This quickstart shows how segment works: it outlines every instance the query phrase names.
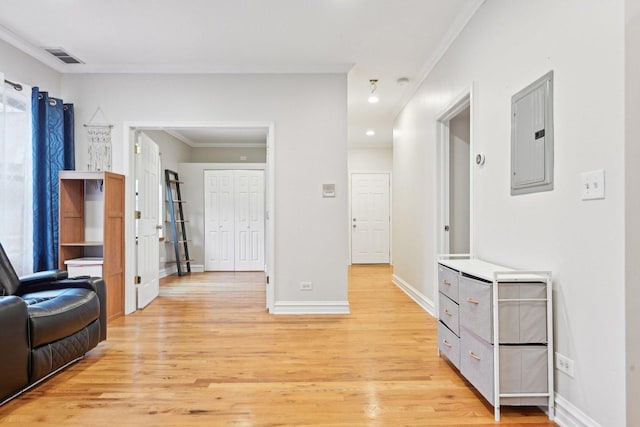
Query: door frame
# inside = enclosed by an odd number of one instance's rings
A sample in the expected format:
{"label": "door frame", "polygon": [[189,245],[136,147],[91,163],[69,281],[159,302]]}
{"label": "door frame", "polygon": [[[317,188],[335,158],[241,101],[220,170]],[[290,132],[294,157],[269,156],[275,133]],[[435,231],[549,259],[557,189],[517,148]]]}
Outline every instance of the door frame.
{"label": "door frame", "polygon": [[352,219],[352,196],[353,198],[352,189],[352,179],[354,174],[384,174],[389,176],[389,218],[390,216],[389,225],[389,264],[393,266],[392,235],[392,228],[393,220],[392,209],[393,203],[392,196],[393,198],[392,189],[392,171],[370,170],[353,170],[349,171],[348,188],[349,199],[348,200],[348,229],[347,231],[348,235],[349,257],[349,265],[352,265]]}
{"label": "door frame", "polygon": [[449,254],[449,242],[448,235],[444,228],[448,221],[449,213],[449,187],[450,121],[466,108],[470,109],[469,128],[470,133],[469,150],[470,185],[469,192],[470,201],[469,206],[469,240],[470,256],[475,255],[475,198],[474,157],[475,148],[474,139],[474,121],[476,110],[475,103],[476,84],[472,83],[469,87],[456,97],[452,101],[436,118],[437,133],[436,152],[436,184],[437,188],[436,203],[436,218],[434,234],[436,236],[435,243],[435,254]]}
{"label": "door frame", "polygon": [[135,193],[133,180],[135,163],[134,155],[135,135],[136,130],[170,128],[174,127],[193,128],[267,128],[267,148],[265,180],[265,203],[266,207],[265,218],[265,249],[266,273],[268,280],[266,287],[266,307],[270,313],[274,310],[276,274],[275,267],[275,248],[276,244],[275,219],[275,123],[271,121],[258,122],[230,121],[225,122],[207,121],[123,121],[123,148],[122,156],[124,172],[127,178],[125,186],[125,315],[136,311],[136,290],[134,282],[134,258],[135,250],[133,200]]}

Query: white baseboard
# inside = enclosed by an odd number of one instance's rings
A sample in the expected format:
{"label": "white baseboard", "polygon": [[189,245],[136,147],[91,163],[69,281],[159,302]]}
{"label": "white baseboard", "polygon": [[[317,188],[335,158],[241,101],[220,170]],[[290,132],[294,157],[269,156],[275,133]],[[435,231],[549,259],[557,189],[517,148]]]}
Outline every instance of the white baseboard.
{"label": "white baseboard", "polygon": [[[160,270],[159,273],[159,278],[163,278],[173,274],[177,274],[177,267],[175,264],[171,266]],[[191,268],[191,272],[197,273],[201,273],[204,272],[204,265],[193,265],[192,263]]]}
{"label": "white baseboard", "polygon": [[398,276],[394,274],[392,277],[392,282],[397,286],[426,311],[434,317],[438,317],[435,313],[435,304],[429,299],[416,289]]}
{"label": "white baseboard", "polygon": [[588,416],[566,399],[556,393],[555,396],[555,417],[554,421],[561,427],[603,427]]}
{"label": "white baseboard", "polygon": [[337,315],[341,315],[350,314],[349,304],[348,301],[277,301],[274,305],[273,309],[270,313],[275,314],[310,315],[324,314]]}
{"label": "white baseboard", "polygon": [[175,265],[159,270],[159,278],[163,278],[171,275],[177,273],[177,267]]}

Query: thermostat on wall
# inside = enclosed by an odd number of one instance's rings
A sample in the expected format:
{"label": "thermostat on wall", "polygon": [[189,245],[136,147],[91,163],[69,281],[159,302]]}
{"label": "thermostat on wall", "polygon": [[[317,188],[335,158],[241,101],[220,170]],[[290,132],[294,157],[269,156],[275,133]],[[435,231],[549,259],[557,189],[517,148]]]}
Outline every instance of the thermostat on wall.
{"label": "thermostat on wall", "polygon": [[335,197],[335,184],[323,184],[323,198],[331,198]]}

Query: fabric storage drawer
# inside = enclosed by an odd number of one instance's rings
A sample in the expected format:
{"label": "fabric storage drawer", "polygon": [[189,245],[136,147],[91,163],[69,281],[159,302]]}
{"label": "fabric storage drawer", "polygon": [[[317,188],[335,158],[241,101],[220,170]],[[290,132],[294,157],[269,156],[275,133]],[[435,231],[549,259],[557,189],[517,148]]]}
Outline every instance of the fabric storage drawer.
{"label": "fabric storage drawer", "polygon": [[540,345],[519,345],[517,346],[500,346],[500,389],[502,393],[546,393],[548,389],[547,366],[547,347]]}
{"label": "fabric storage drawer", "polygon": [[438,266],[438,287],[439,291],[448,296],[452,300],[456,302],[460,301],[459,300],[458,295],[458,272],[440,264]]}
{"label": "fabric storage drawer", "polygon": [[454,302],[446,296],[439,292],[439,319],[454,333],[459,337],[459,308],[458,304]]}
{"label": "fabric storage drawer", "polygon": [[493,343],[492,304],[492,283],[476,280],[462,275],[459,279],[460,310],[459,317],[460,325],[467,328],[486,341]]}
{"label": "fabric storage drawer", "polygon": [[494,374],[493,345],[479,338],[462,326],[460,329],[460,371],[477,390],[493,405],[494,401]]}
{"label": "fabric storage drawer", "polygon": [[438,347],[441,353],[445,355],[456,368],[460,369],[460,343],[459,338],[442,323],[438,321]]}
{"label": "fabric storage drawer", "polygon": [[[547,319],[546,302],[546,283],[536,282],[532,283],[501,283],[498,289],[499,305],[499,343],[519,344],[547,343],[547,332],[546,323]],[[525,299],[525,301],[508,301],[512,299]]]}

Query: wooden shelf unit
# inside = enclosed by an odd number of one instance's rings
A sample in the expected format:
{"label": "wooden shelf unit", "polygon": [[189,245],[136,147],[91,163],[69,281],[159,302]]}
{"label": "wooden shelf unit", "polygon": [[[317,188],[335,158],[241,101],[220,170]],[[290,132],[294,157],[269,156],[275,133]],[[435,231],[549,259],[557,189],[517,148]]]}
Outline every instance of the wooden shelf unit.
{"label": "wooden shelf unit", "polygon": [[60,190],[59,205],[59,269],[66,269],[65,261],[85,257],[103,257],[102,275],[107,285],[107,316],[109,320],[116,318],[124,314],[124,205],[125,179],[123,175],[107,172],[61,171],[59,175]]}

